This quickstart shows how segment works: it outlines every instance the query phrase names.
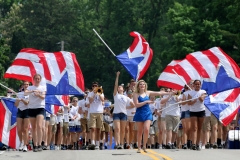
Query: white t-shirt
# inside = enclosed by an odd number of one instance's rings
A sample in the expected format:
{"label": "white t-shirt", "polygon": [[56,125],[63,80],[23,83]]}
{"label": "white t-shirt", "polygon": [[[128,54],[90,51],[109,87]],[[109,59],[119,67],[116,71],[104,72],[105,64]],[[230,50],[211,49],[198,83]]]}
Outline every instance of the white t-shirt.
{"label": "white t-shirt", "polygon": [[[77,106],[73,106],[72,104],[72,108],[71,106],[69,113],[69,116],[72,118],[77,115],[78,117],[78,111],[79,107]],[[76,117],[76,119],[77,119],[77,118]]]}
{"label": "white t-shirt", "polygon": [[[40,97],[34,95],[34,93],[30,93],[32,94],[29,94],[29,101],[28,108],[33,109],[41,108],[45,108],[45,99],[41,99]],[[41,92],[46,92],[46,86],[37,86],[39,87],[34,86],[30,86],[26,89],[30,91],[37,90],[39,90]]]}
{"label": "white t-shirt", "polygon": [[[90,106],[89,113],[103,113],[104,107],[100,98],[99,95],[95,95],[94,100],[91,104],[90,102]],[[90,92],[88,95],[87,100],[88,104],[89,103],[89,99],[88,99],[89,97],[93,97],[94,96],[94,92]],[[102,95],[104,96],[103,92]]]}
{"label": "white t-shirt", "polygon": [[[169,99],[166,103],[166,107],[168,107],[166,110],[165,108],[166,112],[165,110],[166,115],[176,116],[180,116],[180,108],[178,104],[172,105],[170,104],[172,104],[177,103],[176,98],[177,97],[173,96],[170,98]],[[169,108],[170,105],[172,106],[170,107]]]}
{"label": "white t-shirt", "polygon": [[83,112],[83,114],[80,114],[81,118],[85,117],[84,116],[85,108],[86,108],[85,106],[86,102],[85,99],[81,99],[83,100],[79,100],[78,103],[79,108],[81,108]]}
{"label": "white t-shirt", "polygon": [[[57,122],[55,123],[59,124],[57,123],[62,123],[63,121],[63,115],[61,114],[57,114]],[[63,107],[61,106],[60,105],[59,110],[61,107],[63,111]]]}
{"label": "white t-shirt", "polygon": [[149,107],[152,113],[154,113],[156,107],[156,103],[152,103],[154,104],[149,104]]}
{"label": "white t-shirt", "polygon": [[[190,111],[193,112],[198,112],[203,111],[205,110],[204,101],[202,103],[198,98],[195,104],[194,102],[194,104],[190,106]],[[206,91],[205,90],[201,90],[197,91],[193,90],[188,93],[192,98],[197,98],[201,96],[201,95],[205,93],[206,95]]]}
{"label": "white t-shirt", "polygon": [[[127,116],[134,116],[136,111],[136,108],[134,107],[135,108],[127,109]],[[133,99],[130,99],[129,104],[128,102],[126,106],[130,106],[130,102],[133,102]]]}
{"label": "white t-shirt", "polygon": [[127,115],[127,110],[126,108],[127,104],[131,103],[130,102],[130,98],[124,95],[116,93],[116,95],[114,97],[114,109],[113,113],[123,113]]}
{"label": "white t-shirt", "polygon": [[67,107],[63,107],[63,118],[64,122],[69,122],[69,111]]}
{"label": "white t-shirt", "polygon": [[206,117],[210,117],[211,115],[211,113],[207,107],[205,109],[205,113]]}
{"label": "white t-shirt", "polygon": [[[189,111],[190,110],[190,106],[187,104],[183,105],[181,105],[181,110],[182,112]],[[185,96],[185,100],[189,99],[188,98],[188,93],[191,91],[187,90],[189,91],[186,91],[182,94]]]}
{"label": "white t-shirt", "polygon": [[[18,110],[19,109],[22,111],[28,109],[28,105],[26,105],[21,101],[20,101],[18,106]],[[24,92],[20,92],[17,94],[19,99],[23,99],[27,101],[29,100],[29,96],[24,96]]]}

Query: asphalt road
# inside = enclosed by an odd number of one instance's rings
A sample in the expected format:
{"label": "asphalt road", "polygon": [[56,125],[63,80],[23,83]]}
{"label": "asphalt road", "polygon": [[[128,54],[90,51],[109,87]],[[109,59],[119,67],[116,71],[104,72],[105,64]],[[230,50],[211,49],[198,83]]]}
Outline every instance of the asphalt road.
{"label": "asphalt road", "polygon": [[203,150],[199,151],[185,150],[173,150],[147,149],[148,153],[137,153],[136,150],[82,150],[76,151],[72,150],[62,151],[52,150],[39,152],[35,152],[29,151],[24,153],[17,151],[10,151],[0,152],[0,159],[3,160],[61,160],[79,160],[81,159],[90,160],[94,159],[99,160],[134,160],[132,159],[141,160],[215,160],[213,159],[222,160],[236,160],[240,159],[240,150],[215,149]]}

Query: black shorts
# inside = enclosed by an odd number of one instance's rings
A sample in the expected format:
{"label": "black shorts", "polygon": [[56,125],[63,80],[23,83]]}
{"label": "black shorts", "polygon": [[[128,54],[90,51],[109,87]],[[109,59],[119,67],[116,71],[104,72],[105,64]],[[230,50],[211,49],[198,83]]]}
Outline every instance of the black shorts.
{"label": "black shorts", "polygon": [[29,117],[31,118],[35,118],[39,115],[40,115],[44,116],[45,112],[45,109],[43,108],[37,108],[35,109],[29,109]]}
{"label": "black shorts", "polygon": [[26,109],[22,111],[23,110],[18,109],[17,116],[17,118],[23,118],[21,119],[28,118],[29,118],[29,109]]}
{"label": "black shorts", "polygon": [[204,111],[195,112],[191,112],[190,110],[190,117],[205,117],[205,109]]}
{"label": "black shorts", "polygon": [[46,121],[50,121],[50,117],[46,117]]}

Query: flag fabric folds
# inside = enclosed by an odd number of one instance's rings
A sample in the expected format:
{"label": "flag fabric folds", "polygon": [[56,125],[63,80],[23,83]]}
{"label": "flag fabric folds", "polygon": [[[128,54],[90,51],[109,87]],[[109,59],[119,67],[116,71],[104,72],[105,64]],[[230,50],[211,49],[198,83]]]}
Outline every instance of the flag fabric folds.
{"label": "flag fabric folds", "polygon": [[19,147],[20,143],[17,133],[16,123],[17,121],[17,107],[14,106],[15,100],[16,99],[2,98],[0,104],[0,142],[14,149]]}
{"label": "flag fabric folds", "polygon": [[224,126],[227,126],[234,118],[240,108],[240,88],[237,88],[229,90],[226,91],[211,95],[205,98],[204,103],[205,105]]}
{"label": "flag fabric folds", "polygon": [[116,56],[116,57],[119,61],[125,68],[133,78],[133,79],[138,80],[142,78],[146,72],[149,67],[152,60],[153,54],[153,52],[149,45],[142,35],[137,32],[131,32],[130,34],[134,39],[130,47],[124,52]]}
{"label": "flag fabric folds", "polygon": [[64,51],[51,53],[43,51],[30,48],[25,48],[20,51],[15,59],[4,75],[4,78],[13,78],[21,80],[25,80],[33,83],[33,77],[36,73],[40,73],[46,82],[47,88],[47,95],[82,95],[84,90],[84,79],[79,65],[77,61],[74,53]]}

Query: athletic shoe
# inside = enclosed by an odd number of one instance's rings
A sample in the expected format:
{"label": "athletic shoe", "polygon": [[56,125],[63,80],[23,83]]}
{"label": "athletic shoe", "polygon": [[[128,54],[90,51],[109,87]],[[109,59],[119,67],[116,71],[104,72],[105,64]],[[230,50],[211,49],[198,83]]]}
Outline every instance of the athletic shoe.
{"label": "athletic shoe", "polygon": [[183,149],[187,149],[187,144],[184,144],[183,147]]}
{"label": "athletic shoe", "polygon": [[173,143],[171,146],[171,149],[176,149],[175,145]]}
{"label": "athletic shoe", "polygon": [[35,145],[33,151],[34,152],[38,152],[38,149]]}
{"label": "athletic shoe", "polygon": [[210,148],[210,144],[208,142],[205,146],[206,149],[209,149]]}
{"label": "athletic shoe", "polygon": [[118,149],[123,149],[123,146],[122,145],[118,145],[117,148]]}
{"label": "athletic shoe", "polygon": [[23,147],[23,143],[20,143],[19,147],[19,151],[22,151],[24,146]]}
{"label": "athletic shoe", "polygon": [[195,144],[192,144],[192,150],[196,150],[197,149]]}
{"label": "athletic shoe", "polygon": [[96,145],[95,148],[95,150],[99,150],[100,149],[98,145]]}
{"label": "athletic shoe", "polygon": [[166,146],[166,149],[171,149],[171,144],[169,142]]}
{"label": "athletic shoe", "polygon": [[27,152],[27,147],[28,146],[24,145],[23,150],[23,152]]}
{"label": "athletic shoe", "polygon": [[196,147],[196,150],[200,151],[201,149],[198,144]]}
{"label": "athletic shoe", "polygon": [[126,146],[126,149],[130,149],[130,145],[128,143]]}
{"label": "athletic shoe", "polygon": [[42,147],[39,145],[38,147],[38,151],[42,151]]}
{"label": "athletic shoe", "polygon": [[218,147],[218,149],[222,149],[223,148],[222,144],[219,144]]}
{"label": "athletic shoe", "polygon": [[218,145],[217,147],[217,143],[214,143],[213,145],[213,149],[217,149]]}

